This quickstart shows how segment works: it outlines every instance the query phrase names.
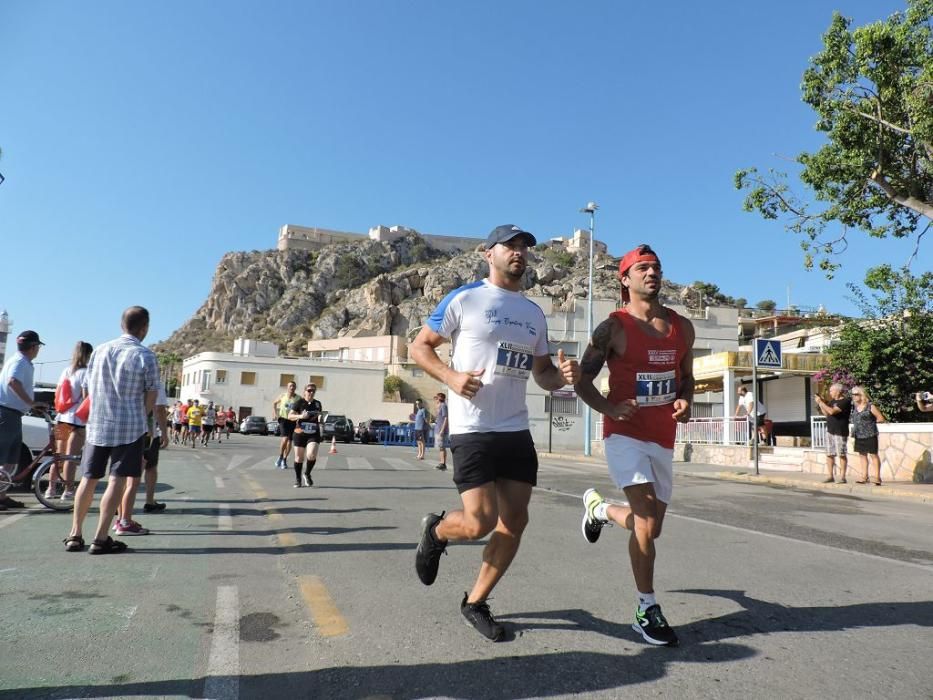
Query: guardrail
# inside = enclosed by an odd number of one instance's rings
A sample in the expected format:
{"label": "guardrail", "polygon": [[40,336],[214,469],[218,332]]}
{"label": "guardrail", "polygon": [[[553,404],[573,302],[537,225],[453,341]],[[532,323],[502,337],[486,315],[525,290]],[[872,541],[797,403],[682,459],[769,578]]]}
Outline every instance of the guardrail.
{"label": "guardrail", "polygon": [[[390,427],[378,429],[376,442],[380,442],[384,446],[408,446],[412,447],[416,446],[415,431],[412,426],[388,426]],[[426,448],[434,448],[434,431],[429,428],[427,433]]]}

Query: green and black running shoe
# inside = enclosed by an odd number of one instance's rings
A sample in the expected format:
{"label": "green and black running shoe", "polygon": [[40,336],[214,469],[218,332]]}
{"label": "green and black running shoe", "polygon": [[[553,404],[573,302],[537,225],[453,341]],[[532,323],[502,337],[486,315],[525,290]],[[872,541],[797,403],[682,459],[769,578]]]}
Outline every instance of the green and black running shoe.
{"label": "green and black running shoe", "polygon": [[668,624],[662,613],[659,605],[655,604],[642,611],[636,608],[635,621],[632,626],[633,630],[638,631],[649,644],[661,646],[678,646],[678,639],[674,631]]}

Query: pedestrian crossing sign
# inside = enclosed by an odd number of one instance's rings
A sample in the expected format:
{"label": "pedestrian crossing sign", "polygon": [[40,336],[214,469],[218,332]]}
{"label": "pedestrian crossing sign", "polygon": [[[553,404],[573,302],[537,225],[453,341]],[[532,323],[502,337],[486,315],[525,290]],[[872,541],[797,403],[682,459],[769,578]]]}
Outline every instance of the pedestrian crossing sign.
{"label": "pedestrian crossing sign", "polygon": [[755,339],[754,346],[755,365],[760,368],[773,368],[780,369],[782,365],[781,345],[779,341],[772,339]]}

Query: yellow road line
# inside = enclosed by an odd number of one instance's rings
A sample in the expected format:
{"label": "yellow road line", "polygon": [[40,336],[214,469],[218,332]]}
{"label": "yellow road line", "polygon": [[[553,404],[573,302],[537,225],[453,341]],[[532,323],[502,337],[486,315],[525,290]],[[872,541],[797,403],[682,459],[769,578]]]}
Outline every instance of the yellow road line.
{"label": "yellow road line", "polygon": [[280,521],[284,520],[284,515],[273,509],[266,510],[268,516],[270,520],[276,521]]}
{"label": "yellow road line", "polygon": [[317,576],[302,576],[298,578],[300,591],[311,614],[315,625],[320,635],[326,637],[341,636],[347,634],[349,630],[347,622],[338,609],[322,580]]}
{"label": "yellow road line", "polygon": [[284,532],[286,533],[280,533],[277,535],[278,541],[281,546],[287,546],[289,547],[297,545],[297,541],[295,537],[292,533]]}

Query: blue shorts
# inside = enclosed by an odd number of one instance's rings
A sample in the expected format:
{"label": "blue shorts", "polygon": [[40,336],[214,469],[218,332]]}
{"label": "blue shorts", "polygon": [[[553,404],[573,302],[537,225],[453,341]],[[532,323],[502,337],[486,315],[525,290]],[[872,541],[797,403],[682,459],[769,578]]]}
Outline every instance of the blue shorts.
{"label": "blue shorts", "polygon": [[8,464],[18,464],[23,443],[22,430],[22,413],[0,405],[0,466]]}

